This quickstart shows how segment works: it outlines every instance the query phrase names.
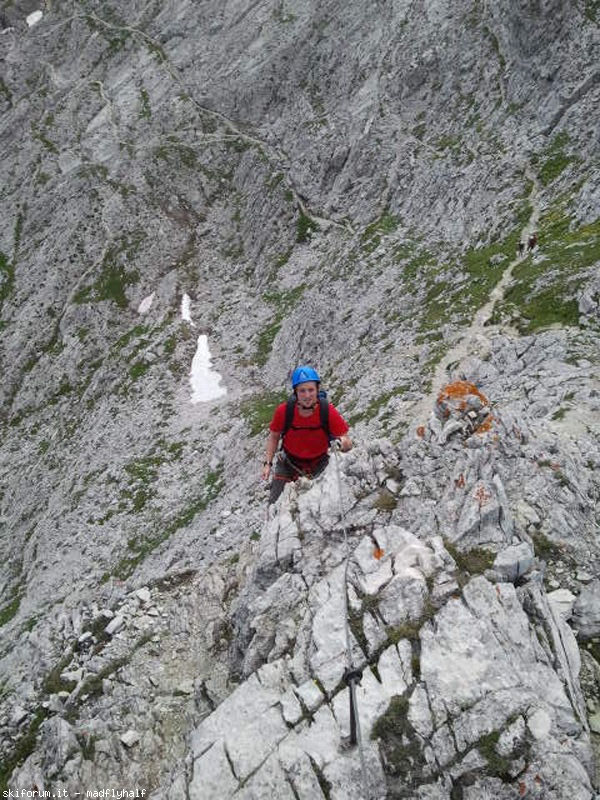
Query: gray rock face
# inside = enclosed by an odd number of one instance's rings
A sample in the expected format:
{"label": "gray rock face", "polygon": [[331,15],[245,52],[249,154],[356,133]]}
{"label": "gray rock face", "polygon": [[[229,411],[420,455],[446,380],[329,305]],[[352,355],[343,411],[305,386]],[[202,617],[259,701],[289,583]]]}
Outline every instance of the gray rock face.
{"label": "gray rock face", "polygon": [[574,610],[574,625],[583,639],[588,639],[600,636],[600,581],[596,580],[589,585],[583,587],[575,603]]}
{"label": "gray rock face", "polygon": [[[575,637],[561,618],[555,619],[535,575],[518,590],[509,582],[494,585],[481,576],[471,579],[460,594],[452,583],[455,567],[440,538],[424,539],[392,523],[372,527],[370,535],[351,534],[347,546],[334,526],[325,532],[318,524],[337,503],[331,467],[324,480],[307,491],[292,489],[281,505],[297,506],[290,516],[282,513],[263,529],[255,571],[239,600],[251,633],[244,632],[246,679],[192,734],[190,797],[227,796],[266,796],[267,787],[278,796],[309,796],[316,779],[334,795],[363,792],[357,751],[347,750],[349,701],[341,670],[349,653],[351,662],[364,670],[357,694],[370,797],[384,797],[400,781],[415,785],[433,785],[451,774],[453,785],[480,785],[473,775],[496,767],[498,761],[530,791],[540,782],[556,785],[556,772],[543,766],[561,739],[564,760],[559,789],[592,798],[591,782],[581,767],[581,755],[589,748],[585,704],[577,683],[579,664]],[[288,562],[277,561],[282,530],[295,523],[304,532]],[[349,605],[347,639],[344,633],[346,591]],[[277,632],[286,637],[285,649],[278,645]],[[430,590],[436,585],[447,587],[445,595]],[[317,564],[329,566],[325,574],[314,569]],[[310,519],[315,506],[324,514]]]}
{"label": "gray rock face", "polygon": [[[0,10],[0,554],[0,774],[9,789],[81,792],[99,787],[141,789],[156,798],[410,797],[435,800],[526,797],[591,798],[598,789],[599,381],[597,366],[598,302],[597,12],[593,3],[377,3],[301,0],[150,4],[6,2]],[[356,448],[333,463],[317,483],[298,482],[267,515],[259,471],[269,414],[286,393],[288,371],[300,362],[314,363],[351,427]],[[202,335],[227,394],[196,403],[189,374]],[[342,677],[349,662],[363,672],[357,695],[363,752],[350,745],[349,691]]]}

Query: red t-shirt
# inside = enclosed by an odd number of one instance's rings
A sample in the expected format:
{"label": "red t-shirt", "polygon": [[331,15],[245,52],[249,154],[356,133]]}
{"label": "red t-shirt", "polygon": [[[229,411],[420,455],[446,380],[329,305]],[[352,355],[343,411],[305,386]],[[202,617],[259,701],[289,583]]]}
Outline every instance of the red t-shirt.
{"label": "red t-shirt", "polygon": [[[298,408],[295,404],[292,425],[284,437],[284,449],[293,457],[308,460],[318,458],[327,452],[330,440],[320,424],[320,408],[318,403],[310,416],[304,417],[299,414]],[[331,403],[329,409],[329,429],[332,437],[340,437],[348,432],[349,427],[341,415]],[[274,432],[280,432],[284,429],[287,403],[283,402],[276,409],[270,424],[270,430]]]}

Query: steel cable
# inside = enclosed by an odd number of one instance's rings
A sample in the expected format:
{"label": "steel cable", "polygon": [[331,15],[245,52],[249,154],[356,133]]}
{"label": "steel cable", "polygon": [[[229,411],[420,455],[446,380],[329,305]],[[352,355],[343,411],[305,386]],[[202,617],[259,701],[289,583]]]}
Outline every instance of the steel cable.
{"label": "steel cable", "polygon": [[344,535],[345,557],[344,579],[342,592],[343,598],[345,632],[346,642],[346,669],[344,675],[350,694],[350,716],[351,740],[353,744],[354,733],[359,753],[363,787],[365,800],[371,800],[368,783],[356,693],[356,685],[363,673],[354,664],[352,656],[348,601],[348,572],[351,553],[348,538],[346,526],[344,522],[344,511],[342,497],[342,489],[341,474],[339,462],[339,451],[334,446],[333,450],[336,469],[340,510],[340,521]]}

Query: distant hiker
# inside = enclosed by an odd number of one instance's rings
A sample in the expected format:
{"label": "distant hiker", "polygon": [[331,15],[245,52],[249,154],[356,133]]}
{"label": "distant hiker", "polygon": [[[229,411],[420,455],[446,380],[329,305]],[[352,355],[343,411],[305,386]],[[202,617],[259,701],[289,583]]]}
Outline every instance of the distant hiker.
{"label": "distant hiker", "polygon": [[533,251],[537,245],[537,232],[534,232],[529,236],[528,241],[528,251]]}
{"label": "distant hiker", "polygon": [[524,253],[525,245],[523,241],[519,241],[517,249],[517,256],[522,257]]}
{"label": "distant hiker", "polygon": [[283,446],[273,470],[269,501],[270,505],[278,499],[287,483],[303,476],[312,478],[320,474],[328,464],[328,450],[332,440],[337,440],[342,451],[349,451],[352,446],[347,423],[336,409],[319,390],[320,378],[316,370],[309,366],[299,366],[292,374],[293,395],[276,408],[270,426],[270,431],[266,444],[265,459],[262,471],[262,480],[268,480],[280,440]]}

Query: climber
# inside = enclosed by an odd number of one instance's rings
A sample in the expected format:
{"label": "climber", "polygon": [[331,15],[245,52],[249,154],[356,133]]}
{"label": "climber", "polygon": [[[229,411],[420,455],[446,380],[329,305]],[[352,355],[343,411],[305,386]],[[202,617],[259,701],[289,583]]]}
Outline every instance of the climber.
{"label": "climber", "polygon": [[528,251],[533,251],[537,245],[537,232],[534,232],[529,236],[528,241]]}
{"label": "climber", "polygon": [[328,464],[328,449],[331,443],[345,452],[351,449],[352,443],[348,433],[348,425],[338,411],[319,390],[320,378],[316,370],[309,366],[299,366],[292,374],[293,395],[276,408],[270,426],[261,478],[266,481],[271,473],[273,461],[281,439],[282,448],[274,468],[270,490],[269,505],[279,498],[286,484],[303,476],[312,478],[320,474]]}
{"label": "climber", "polygon": [[517,248],[517,253],[518,257],[522,257],[524,253],[525,245],[523,241],[519,241]]}

